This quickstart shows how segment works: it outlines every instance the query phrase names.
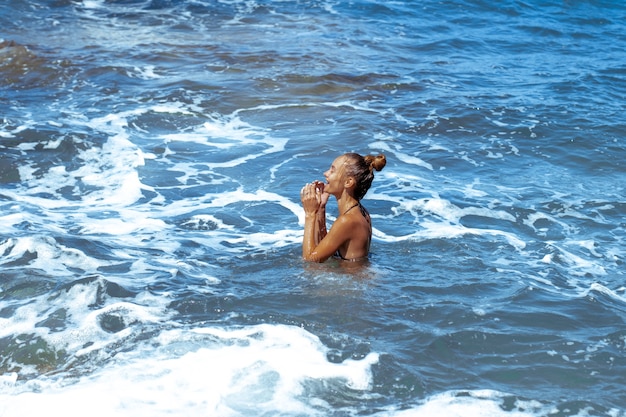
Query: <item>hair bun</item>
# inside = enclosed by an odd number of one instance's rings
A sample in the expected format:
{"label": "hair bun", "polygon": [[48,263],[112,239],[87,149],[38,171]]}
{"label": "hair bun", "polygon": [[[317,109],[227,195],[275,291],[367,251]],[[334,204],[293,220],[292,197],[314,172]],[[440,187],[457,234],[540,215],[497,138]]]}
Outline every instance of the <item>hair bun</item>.
{"label": "hair bun", "polygon": [[371,155],[367,155],[365,158],[366,163],[370,166],[370,169],[375,169],[376,171],[380,171],[385,167],[386,163],[386,157],[382,154],[380,154],[376,156]]}

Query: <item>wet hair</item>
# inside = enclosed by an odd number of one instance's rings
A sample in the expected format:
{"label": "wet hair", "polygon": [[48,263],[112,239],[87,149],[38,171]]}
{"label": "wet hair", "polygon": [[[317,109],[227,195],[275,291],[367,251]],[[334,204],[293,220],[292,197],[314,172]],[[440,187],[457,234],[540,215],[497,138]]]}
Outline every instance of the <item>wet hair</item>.
{"label": "wet hair", "polygon": [[357,200],[361,200],[365,195],[371,186],[374,176],[374,170],[381,171],[386,164],[386,159],[384,155],[380,154],[376,156],[370,155],[364,156],[364,157],[356,153],[347,153],[343,156],[346,158],[346,162],[344,166],[344,171],[345,175],[353,177],[356,183],[354,190],[354,196]]}

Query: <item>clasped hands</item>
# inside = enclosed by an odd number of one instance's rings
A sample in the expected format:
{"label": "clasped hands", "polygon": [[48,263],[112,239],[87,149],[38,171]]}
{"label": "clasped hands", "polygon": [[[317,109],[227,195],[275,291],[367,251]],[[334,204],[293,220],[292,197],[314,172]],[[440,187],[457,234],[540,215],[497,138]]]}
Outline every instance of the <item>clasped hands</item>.
{"label": "clasped hands", "polygon": [[324,191],[324,183],[316,180],[311,183],[307,183],[301,190],[301,199],[305,213],[312,214],[316,213],[319,209],[324,209],[330,195]]}

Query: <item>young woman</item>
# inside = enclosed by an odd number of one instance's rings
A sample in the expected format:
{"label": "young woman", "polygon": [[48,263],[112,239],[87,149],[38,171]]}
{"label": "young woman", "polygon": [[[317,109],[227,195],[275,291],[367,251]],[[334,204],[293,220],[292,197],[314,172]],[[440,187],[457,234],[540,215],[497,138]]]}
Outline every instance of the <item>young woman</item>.
{"label": "young woman", "polygon": [[[336,158],[329,169],[323,174],[326,180],[325,184],[319,181],[307,184],[301,189],[301,199],[305,213],[305,221],[302,251],[303,258],[308,261],[323,262],[333,256],[345,261],[357,262],[367,260],[368,256],[372,232],[371,219],[369,214],[360,202],[370,187],[374,176],[374,170],[381,171],[386,164],[385,155],[372,156],[368,155],[364,157],[355,153],[347,153]],[[339,215],[331,229],[327,232],[325,207],[330,195],[334,195],[338,202]]]}

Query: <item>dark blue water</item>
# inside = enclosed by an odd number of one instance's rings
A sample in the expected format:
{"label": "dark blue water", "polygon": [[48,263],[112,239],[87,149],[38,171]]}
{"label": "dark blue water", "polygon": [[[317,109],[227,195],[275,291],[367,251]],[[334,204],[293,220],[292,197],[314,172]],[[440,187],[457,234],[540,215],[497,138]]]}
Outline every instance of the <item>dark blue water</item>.
{"label": "dark blue water", "polygon": [[[0,416],[23,416],[47,411],[56,415],[372,416],[626,416],[626,168],[626,23],[626,6],[617,1],[406,1],[82,0],[18,0],[0,4]],[[351,269],[333,260],[317,266],[300,260],[303,219],[298,193],[304,183],[320,178],[335,157],[349,151],[387,155],[388,165],[377,175],[364,203],[372,215],[374,231],[370,264]],[[329,226],[337,213],[335,203],[329,203]]]}

